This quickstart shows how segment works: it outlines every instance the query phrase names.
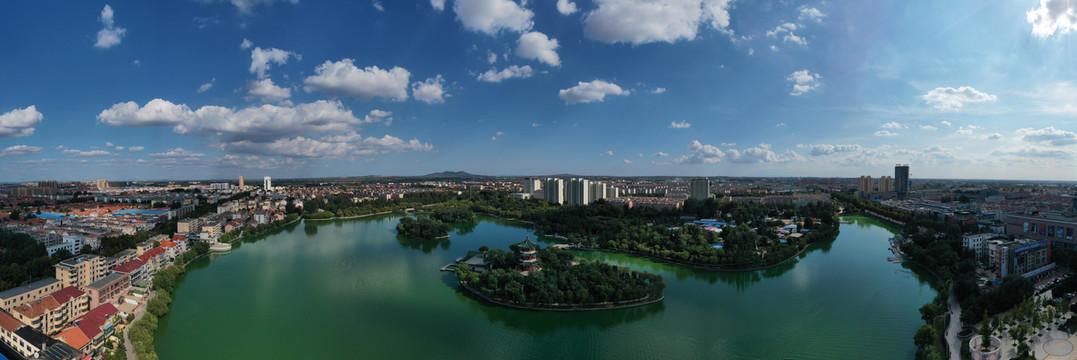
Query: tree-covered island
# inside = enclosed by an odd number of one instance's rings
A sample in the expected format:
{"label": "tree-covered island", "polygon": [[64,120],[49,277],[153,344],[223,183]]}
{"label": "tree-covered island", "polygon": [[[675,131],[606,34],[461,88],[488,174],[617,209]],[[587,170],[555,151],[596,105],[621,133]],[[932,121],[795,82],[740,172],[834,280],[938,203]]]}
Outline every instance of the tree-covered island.
{"label": "tree-covered island", "polygon": [[631,270],[621,267],[576,258],[567,251],[551,247],[540,249],[529,239],[523,243],[513,244],[511,253],[501,249],[483,251],[475,255],[483,259],[485,269],[479,267],[474,271],[467,265],[463,263],[456,267],[455,274],[463,288],[492,302],[503,305],[543,310],[586,310],[616,308],[645,305],[661,301],[665,285],[659,275]]}
{"label": "tree-covered island", "polygon": [[407,217],[402,217],[399,221],[396,227],[398,234],[409,238],[429,240],[448,236],[449,226],[440,221],[424,217],[417,218]]}

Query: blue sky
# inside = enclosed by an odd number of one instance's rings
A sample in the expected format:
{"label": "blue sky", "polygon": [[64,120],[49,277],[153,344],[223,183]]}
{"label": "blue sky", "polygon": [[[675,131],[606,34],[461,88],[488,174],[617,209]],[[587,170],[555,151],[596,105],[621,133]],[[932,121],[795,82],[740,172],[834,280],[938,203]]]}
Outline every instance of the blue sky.
{"label": "blue sky", "polygon": [[449,170],[495,175],[572,173],[596,175],[830,176],[892,175],[893,163],[910,163],[913,177],[1077,180],[1077,3],[1060,0],[1004,1],[881,1],[844,3],[701,0],[422,0],[410,1],[213,0],[207,1],[118,1],[2,2],[0,11],[0,181],[111,179],[115,180],[343,176],[380,174],[413,175]]}

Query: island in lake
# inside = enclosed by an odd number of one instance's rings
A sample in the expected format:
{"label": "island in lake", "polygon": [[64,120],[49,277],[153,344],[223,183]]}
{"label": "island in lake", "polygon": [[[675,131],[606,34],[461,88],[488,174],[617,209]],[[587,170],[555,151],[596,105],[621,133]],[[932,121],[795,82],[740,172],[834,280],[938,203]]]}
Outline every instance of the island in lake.
{"label": "island in lake", "polygon": [[439,238],[448,237],[449,226],[442,222],[434,219],[422,217],[417,219],[409,217],[402,217],[399,221],[396,227],[398,234],[409,238],[430,240]]}
{"label": "island in lake", "polygon": [[524,242],[510,246],[511,252],[500,249],[489,249],[485,246],[455,267],[455,274],[462,288],[494,304],[515,308],[542,310],[575,311],[621,308],[645,305],[662,301],[664,284],[660,275],[630,270],[626,268],[577,258],[567,251],[553,247],[541,248],[527,237]]}

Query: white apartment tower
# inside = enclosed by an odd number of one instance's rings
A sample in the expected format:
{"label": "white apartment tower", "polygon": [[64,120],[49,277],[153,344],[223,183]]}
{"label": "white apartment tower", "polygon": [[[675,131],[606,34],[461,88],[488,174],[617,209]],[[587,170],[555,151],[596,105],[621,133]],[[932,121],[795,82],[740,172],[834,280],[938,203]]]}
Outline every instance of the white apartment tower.
{"label": "white apartment tower", "polygon": [[587,205],[590,199],[591,188],[589,180],[580,178],[573,178],[568,181],[565,193],[566,202],[570,205]]}
{"label": "white apartment tower", "polygon": [[527,193],[533,193],[538,190],[542,188],[542,182],[537,178],[525,178],[522,185],[522,192]]}
{"label": "white apartment tower", "polygon": [[551,178],[547,178],[542,185],[544,192],[544,201],[554,204],[564,204],[565,200],[564,183],[562,179]]}
{"label": "white apartment tower", "polygon": [[264,190],[266,191],[270,191],[272,190],[271,177],[267,176],[263,178],[264,182]]}

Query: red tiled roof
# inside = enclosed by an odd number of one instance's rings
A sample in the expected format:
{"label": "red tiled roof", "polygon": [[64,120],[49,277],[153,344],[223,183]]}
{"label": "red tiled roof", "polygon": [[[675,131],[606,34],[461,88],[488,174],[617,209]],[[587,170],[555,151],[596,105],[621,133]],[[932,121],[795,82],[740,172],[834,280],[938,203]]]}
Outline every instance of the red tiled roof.
{"label": "red tiled roof", "polygon": [[94,338],[102,332],[99,326],[95,325],[92,321],[81,320],[77,322],[77,326],[86,337],[90,338]]}
{"label": "red tiled roof", "polygon": [[60,340],[72,347],[76,349],[82,349],[90,340],[79,327],[71,327],[54,336],[55,338]]}
{"label": "red tiled roof", "polygon": [[128,261],[114,268],[113,271],[123,273],[129,274],[135,271],[139,268],[145,265],[144,261],[137,258]]}
{"label": "red tiled roof", "polygon": [[14,311],[18,312],[28,318],[35,318],[41,316],[47,312],[56,309],[60,304],[50,295],[39,300],[33,301],[14,308]]}
{"label": "red tiled roof", "polygon": [[187,236],[183,235],[180,235],[176,234],[178,235],[173,235],[172,240],[173,241],[179,242],[180,241],[184,241],[188,240]]}
{"label": "red tiled roof", "polygon": [[108,322],[108,318],[118,313],[118,311],[116,307],[110,303],[105,303],[93,309],[75,321],[86,336],[90,338],[94,338],[101,332],[101,328]]}
{"label": "red tiled roof", "polygon": [[178,243],[168,240],[166,240],[161,242],[161,247],[166,248],[171,248],[176,246],[177,244]]}
{"label": "red tiled roof", "polygon": [[8,313],[4,311],[0,310],[0,327],[10,332],[14,332],[19,326],[23,325],[21,322]]}
{"label": "red tiled roof", "polygon": [[156,256],[162,255],[165,251],[164,249],[160,247],[155,247],[157,248],[152,249],[141,255],[138,258],[145,262],[147,262],[151,259]]}
{"label": "red tiled roof", "polygon": [[79,297],[85,295],[85,292],[81,291],[74,287],[69,286],[56,291],[51,294],[54,299],[60,304],[63,304],[70,300],[70,299]]}

